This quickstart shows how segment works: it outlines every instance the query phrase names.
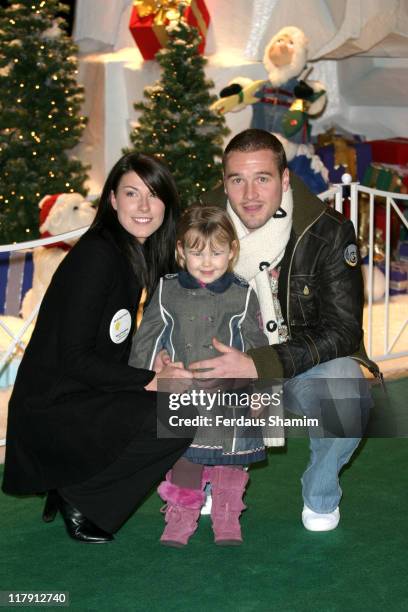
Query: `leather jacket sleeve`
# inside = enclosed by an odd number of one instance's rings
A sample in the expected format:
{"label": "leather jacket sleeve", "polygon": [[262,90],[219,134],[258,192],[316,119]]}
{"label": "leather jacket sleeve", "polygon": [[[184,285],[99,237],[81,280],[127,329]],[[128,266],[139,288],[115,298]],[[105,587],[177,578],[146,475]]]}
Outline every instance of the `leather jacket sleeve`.
{"label": "leather jacket sleeve", "polygon": [[[354,228],[350,221],[333,221],[329,228],[326,223],[327,235],[312,230],[297,248],[292,271],[288,286],[289,296],[289,311],[287,315],[290,328],[290,338],[286,343],[251,350],[247,353],[252,357],[260,377],[280,377],[291,378],[323,362],[340,357],[352,355],[359,347],[362,336],[362,313],[364,294],[359,255],[357,250],[349,247],[356,244]],[[350,257],[349,252],[356,254],[356,258]]]}

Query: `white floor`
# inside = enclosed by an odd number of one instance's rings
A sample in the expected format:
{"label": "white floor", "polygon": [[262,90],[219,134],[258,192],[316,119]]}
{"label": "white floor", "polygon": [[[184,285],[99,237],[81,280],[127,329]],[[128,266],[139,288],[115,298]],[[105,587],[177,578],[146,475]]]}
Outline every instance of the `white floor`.
{"label": "white floor", "polygon": [[[385,337],[385,313],[384,300],[373,304],[372,317],[372,347],[371,354],[378,363],[380,368],[386,377],[392,377],[398,375],[408,375],[408,356],[397,359],[386,360],[378,358],[384,355],[385,351],[384,343]],[[408,294],[395,296],[390,296],[389,313],[388,347],[392,343],[394,339],[406,322],[404,330],[393,347],[391,353],[396,354],[404,351],[408,351]],[[368,352],[369,349],[369,341],[368,334],[369,326],[368,307],[364,307],[363,325],[365,332],[365,345]]]}

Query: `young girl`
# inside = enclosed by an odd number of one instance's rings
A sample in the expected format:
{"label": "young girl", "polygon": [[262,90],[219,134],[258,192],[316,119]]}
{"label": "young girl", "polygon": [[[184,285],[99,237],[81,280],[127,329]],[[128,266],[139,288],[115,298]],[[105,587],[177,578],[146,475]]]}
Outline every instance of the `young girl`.
{"label": "young girl", "polygon": [[[186,368],[194,361],[217,355],[211,341],[215,337],[225,344],[243,351],[269,343],[262,330],[259,305],[256,295],[246,282],[231,272],[239,252],[239,243],[234,227],[225,211],[216,207],[195,206],[187,209],[178,224],[177,233],[176,258],[181,270],[178,274],[167,275],[162,279],[145,312],[140,326],[134,338],[130,361],[132,366],[151,368],[157,354],[163,348],[167,350],[172,361],[182,362]],[[235,431],[232,439],[219,442],[214,429],[207,427],[198,429],[193,443],[168,474],[157,490],[167,503],[165,519],[167,523],[160,541],[169,546],[184,546],[196,529],[201,507],[205,502],[204,486],[210,480],[213,500],[211,513],[216,544],[240,544],[242,540],[239,518],[241,511],[245,508],[242,499],[249,476],[242,466],[265,459],[265,450],[261,432]]]}

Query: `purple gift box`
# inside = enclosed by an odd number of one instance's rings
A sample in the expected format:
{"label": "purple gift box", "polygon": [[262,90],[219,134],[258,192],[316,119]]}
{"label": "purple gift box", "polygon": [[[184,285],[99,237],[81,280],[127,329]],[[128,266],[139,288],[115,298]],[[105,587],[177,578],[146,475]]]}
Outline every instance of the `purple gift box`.
{"label": "purple gift box", "polygon": [[398,250],[398,259],[402,262],[406,262],[408,266],[408,241],[402,241],[399,243]]}
{"label": "purple gift box", "polygon": [[[331,183],[341,183],[341,178],[343,174],[349,172],[349,169],[343,166],[334,167],[334,145],[325,145],[327,146],[317,148],[316,153],[321,159],[324,164],[329,171],[329,179]],[[367,142],[355,142],[348,145],[355,148],[357,161],[357,180],[361,182],[365,173],[366,169],[370,164],[372,160],[371,144]]]}
{"label": "purple gift box", "polygon": [[[391,262],[390,267],[390,295],[397,295],[404,294],[408,292],[408,262],[401,261],[397,262]],[[383,262],[379,267],[385,275],[385,265]]]}

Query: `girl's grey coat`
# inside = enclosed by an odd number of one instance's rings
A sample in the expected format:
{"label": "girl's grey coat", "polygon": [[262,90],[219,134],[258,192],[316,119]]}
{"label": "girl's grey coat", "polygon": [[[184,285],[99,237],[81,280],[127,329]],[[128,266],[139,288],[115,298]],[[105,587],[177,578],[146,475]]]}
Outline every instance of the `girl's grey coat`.
{"label": "girl's grey coat", "polygon": [[223,291],[216,292],[206,287],[196,287],[188,288],[181,285],[177,273],[163,277],[144,314],[142,322],[135,336],[129,364],[135,367],[151,369],[156,355],[162,348],[166,349],[173,361],[182,361],[186,368],[192,362],[214,357],[217,353],[211,344],[214,336],[223,343],[243,351],[269,344],[261,328],[259,303],[254,291],[245,281],[234,275],[232,283]]}
{"label": "girl's grey coat", "polygon": [[[261,328],[260,307],[255,293],[246,281],[234,275],[226,275],[232,282],[223,286],[221,278],[214,290],[208,287],[188,287],[184,281],[189,276],[185,271],[179,274],[168,275],[162,279],[143,316],[142,322],[134,338],[129,364],[135,367],[152,369],[155,357],[161,349],[166,349],[173,361],[181,361],[187,368],[192,362],[217,356],[217,352],[211,344],[214,336],[223,343],[242,351],[269,344]],[[254,440],[248,438],[248,431],[244,434],[236,430],[228,433],[225,428],[221,434],[224,452],[230,454],[232,449],[236,452],[259,451],[263,446],[262,433]],[[210,439],[214,442],[214,433],[203,429],[197,432],[194,442],[194,447],[202,445],[206,447],[211,446]],[[208,417],[210,413],[203,408],[200,413]],[[229,408],[231,417],[235,410]]]}

